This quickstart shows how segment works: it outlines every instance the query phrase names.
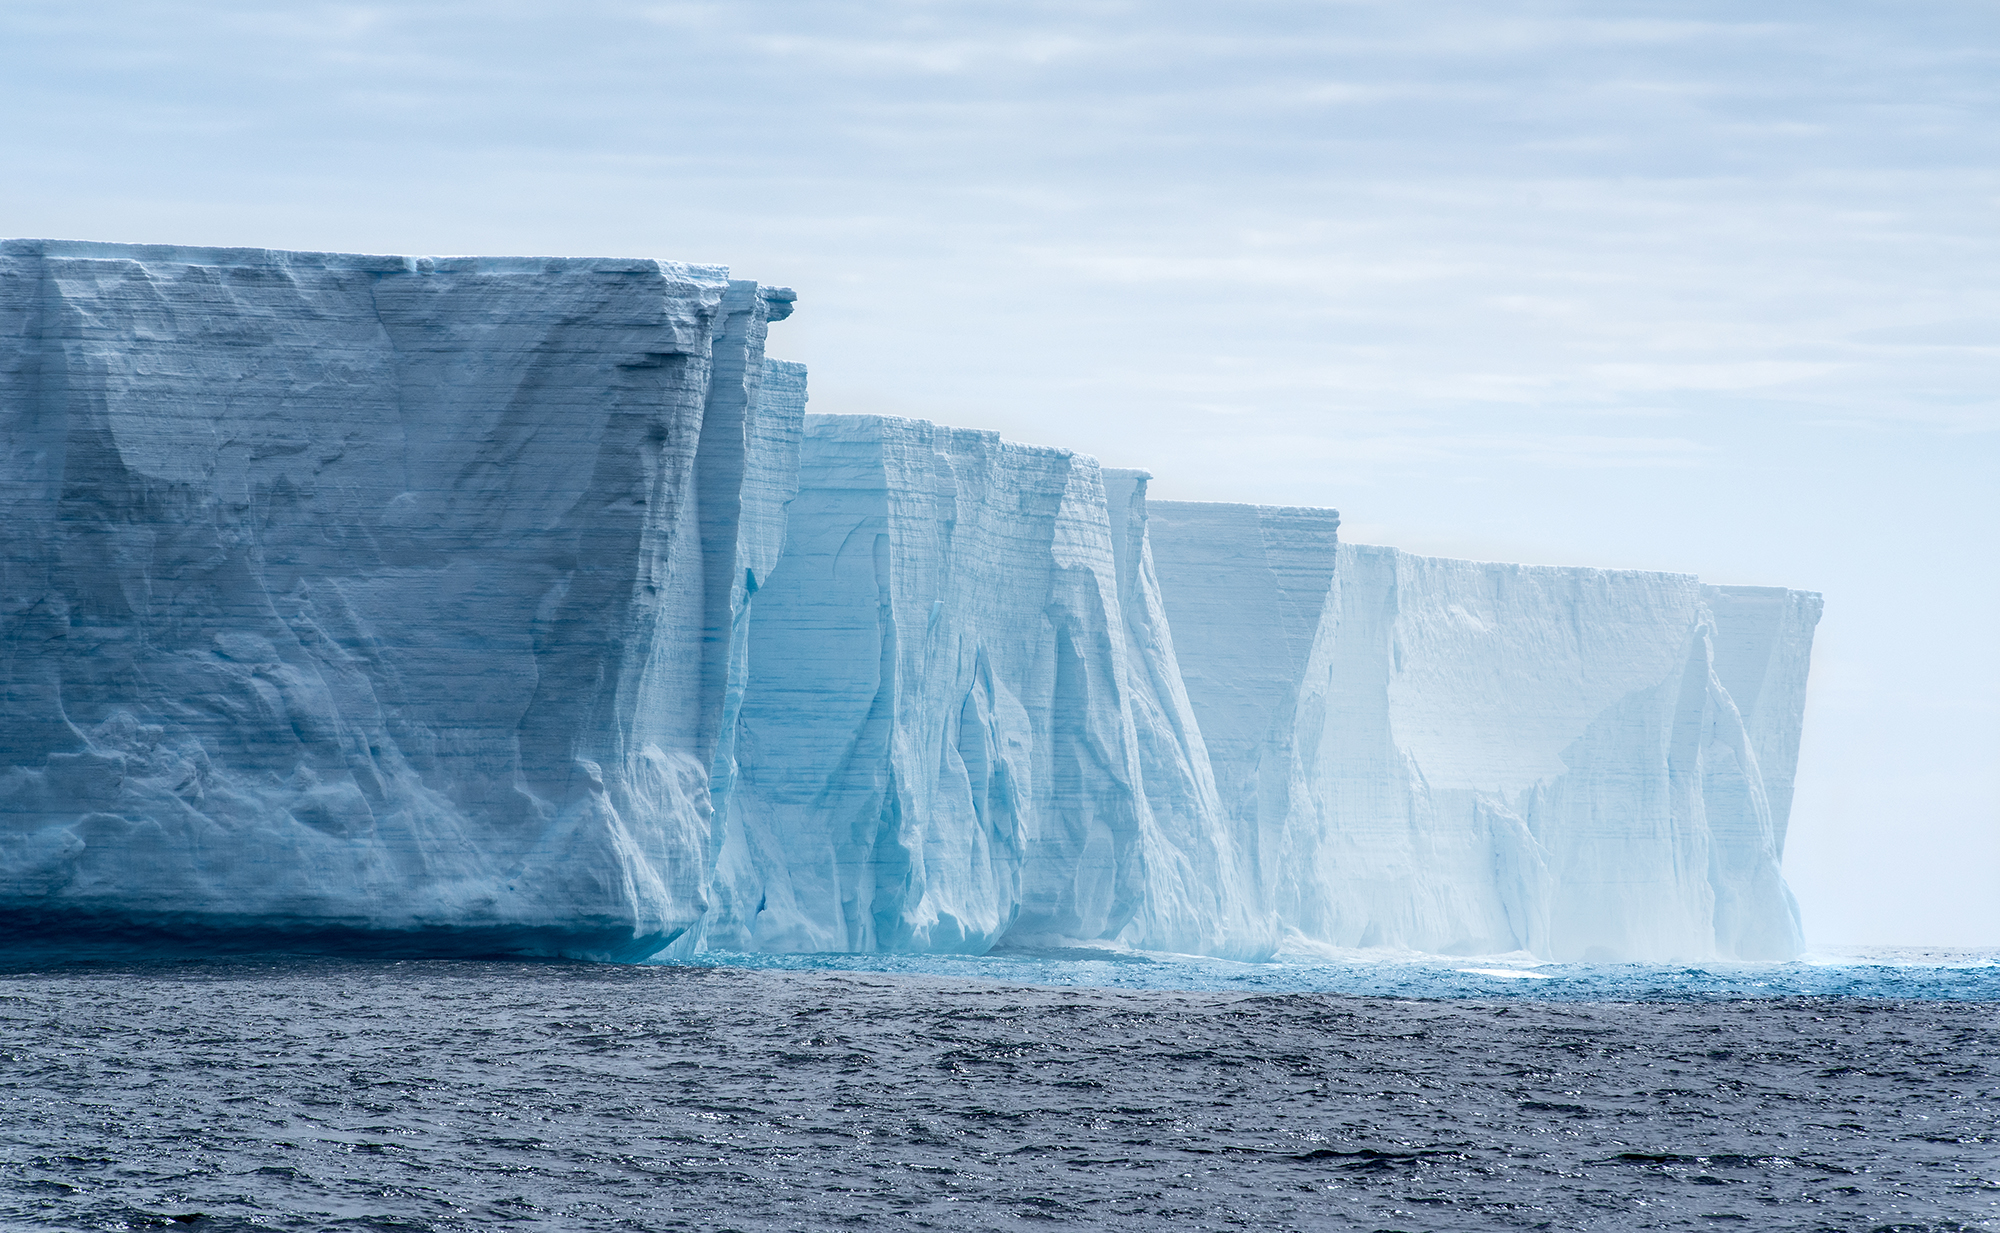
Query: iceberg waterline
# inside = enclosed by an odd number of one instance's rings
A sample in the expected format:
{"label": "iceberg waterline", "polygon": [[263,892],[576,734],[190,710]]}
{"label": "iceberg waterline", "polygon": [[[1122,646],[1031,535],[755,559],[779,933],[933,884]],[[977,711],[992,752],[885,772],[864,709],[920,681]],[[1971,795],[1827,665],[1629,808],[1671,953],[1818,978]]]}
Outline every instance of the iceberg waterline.
{"label": "iceberg waterline", "polygon": [[6,420],[6,546],[0,553],[0,928],[13,945],[262,946],[636,958],[666,950],[959,952],[1084,940],[1243,959],[1267,956],[1284,940],[1559,959],[1786,958],[1801,950],[1798,916],[1779,874],[1818,596],[1776,588],[1709,587],[1686,575],[1451,562],[1339,542],[1333,510],[1147,501],[1147,475],[980,431],[887,417],[805,415],[805,370],[763,355],[793,296],[707,266],[611,259],[432,259],[14,240],[0,247],[0,416]]}

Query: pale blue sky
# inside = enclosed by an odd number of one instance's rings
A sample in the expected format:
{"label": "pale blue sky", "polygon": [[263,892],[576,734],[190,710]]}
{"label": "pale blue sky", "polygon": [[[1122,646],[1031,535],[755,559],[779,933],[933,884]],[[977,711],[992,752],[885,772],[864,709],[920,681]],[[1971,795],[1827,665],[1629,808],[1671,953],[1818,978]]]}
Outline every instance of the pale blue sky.
{"label": "pale blue sky", "polygon": [[1818,588],[1827,595],[1787,867],[1815,941],[2000,944],[2000,594],[2000,5],[1981,3],[972,3],[912,2],[234,4],[7,1],[0,10],[0,234],[372,251],[644,255],[719,262],[801,294],[772,351],[811,364],[815,410],[887,410],[982,426],[1155,470],[1160,496],[1337,505],[1351,538],[1456,556],[1694,571],[1711,580]]}

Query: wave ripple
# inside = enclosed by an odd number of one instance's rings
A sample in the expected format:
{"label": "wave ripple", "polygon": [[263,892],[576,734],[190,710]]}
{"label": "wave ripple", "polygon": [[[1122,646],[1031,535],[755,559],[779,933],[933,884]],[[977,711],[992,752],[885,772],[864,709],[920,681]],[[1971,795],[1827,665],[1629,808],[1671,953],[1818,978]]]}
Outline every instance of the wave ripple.
{"label": "wave ripple", "polygon": [[2000,1032],[1991,1004],[1803,998],[1617,1003],[1513,999],[1420,1001],[1326,995],[1051,988],[884,974],[654,966],[269,961],[62,970],[0,977],[0,1223],[9,1227],[342,1230],[1004,1228],[1030,1221],[1082,1228],[1967,1230],[2000,1227]]}

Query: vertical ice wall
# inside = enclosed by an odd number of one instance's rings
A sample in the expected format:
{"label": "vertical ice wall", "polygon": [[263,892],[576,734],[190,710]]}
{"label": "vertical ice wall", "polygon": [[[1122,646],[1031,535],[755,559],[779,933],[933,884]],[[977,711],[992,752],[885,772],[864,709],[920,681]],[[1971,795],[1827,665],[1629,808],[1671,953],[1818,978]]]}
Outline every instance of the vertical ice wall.
{"label": "vertical ice wall", "polygon": [[1219,503],[1150,502],[1148,528],[1167,622],[1180,649],[1179,666],[1209,756],[1225,817],[1266,911],[1284,908],[1284,885],[1296,875],[1297,857],[1290,829],[1293,794],[1301,785],[1299,700],[1324,610],[1335,585],[1335,551],[1340,516],[1335,510]]}
{"label": "vertical ice wall", "polygon": [[[1759,761],[1767,745],[1786,801],[1817,597],[1765,589],[1706,588],[1687,576],[1446,561],[1384,549],[1262,537],[1263,512],[1250,507],[1154,504],[1154,549],[1191,699],[1216,762],[1224,803],[1278,860],[1269,872],[1280,918],[1307,938],[1344,946],[1400,946],[1446,954],[1523,950],[1561,958],[1786,957],[1799,948],[1796,913],[1777,873],[1784,829]],[[1325,602],[1305,634],[1281,639],[1274,605],[1254,602],[1262,577],[1306,577]],[[1779,683],[1747,711],[1739,711],[1726,680]],[[1230,760],[1261,772],[1226,772]]]}
{"label": "vertical ice wall", "polygon": [[1787,957],[1799,948],[1799,914],[1780,873],[1798,757],[1811,645],[1822,607],[1819,595],[1773,587],[1703,586],[1703,600],[1713,617],[1712,653],[1717,689],[1727,697],[1704,754],[1704,796],[1713,837],[1712,876],[1717,888],[1716,932],[1719,949],[1748,958]]}
{"label": "vertical ice wall", "polygon": [[1327,650],[1326,722],[1312,770],[1313,800],[1301,827],[1319,838],[1314,877],[1298,908],[1301,928],[1344,945],[1390,944],[1450,954],[1521,949],[1559,957],[1697,957],[1712,952],[1705,824],[1699,815],[1699,782],[1673,744],[1684,706],[1703,707],[1705,682],[1684,700],[1684,680],[1702,647],[1697,631],[1699,584],[1689,576],[1497,565],[1417,557],[1394,550],[1349,546],[1340,551],[1340,599]]}
{"label": "vertical ice wall", "polygon": [[984,950],[1010,930],[1075,937],[1106,937],[1125,925],[1138,905],[1143,798],[1137,793],[1135,736],[1122,693],[1122,632],[1102,482],[1095,461],[1061,450],[1005,443],[995,434],[882,417],[809,417],[784,553],[751,609],[748,677],[735,738],[737,768],[706,934],[710,946],[786,950]]}
{"label": "vertical ice wall", "polygon": [[426,259],[15,241],[0,249],[0,415],[6,419],[0,609],[0,913],[12,931],[399,932],[413,945],[642,955],[700,914],[709,843],[708,791],[741,559],[765,560],[776,528],[764,490],[788,469],[786,428],[754,414],[765,321],[790,295],[728,282],[721,268],[636,260]]}
{"label": "vertical ice wall", "polygon": [[[1104,474],[1128,660],[1128,691],[1140,756],[1140,777],[1151,820],[1144,847],[1145,895],[1138,914],[1120,937],[1142,948],[1256,958],[1269,955],[1278,942],[1278,923],[1258,870],[1257,832],[1226,812],[1216,788],[1216,764],[1190,703],[1186,678],[1176,651],[1151,543],[1152,518],[1146,494],[1149,472],[1106,468]],[[1240,597],[1219,593],[1217,584],[1235,580],[1208,575],[1176,580],[1200,596],[1226,602]],[[1225,772],[1240,773],[1241,752],[1229,731],[1221,732],[1234,759],[1221,764]],[[1213,691],[1226,683],[1205,679],[1199,684]]]}

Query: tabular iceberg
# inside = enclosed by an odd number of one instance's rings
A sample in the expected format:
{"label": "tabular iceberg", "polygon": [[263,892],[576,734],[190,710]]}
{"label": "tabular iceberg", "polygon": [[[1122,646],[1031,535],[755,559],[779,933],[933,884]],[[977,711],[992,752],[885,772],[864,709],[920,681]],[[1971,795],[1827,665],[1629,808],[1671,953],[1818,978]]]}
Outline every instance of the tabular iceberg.
{"label": "tabular iceberg", "polygon": [[[1270,884],[1281,919],[1305,938],[1346,947],[1398,946],[1438,953],[1530,952],[1565,959],[1782,958],[1800,949],[1799,919],[1778,872],[1815,596],[1767,588],[1711,588],[1686,575],[1474,563],[1266,535],[1299,511],[1160,502],[1154,508],[1154,546],[1193,699],[1234,815],[1280,852]],[[1267,597],[1289,580],[1325,601],[1311,621],[1285,620]],[[1733,700],[1725,675],[1788,717],[1767,735]],[[1225,543],[1244,576],[1226,582],[1212,562]],[[1261,622],[1267,637],[1230,637]]]}
{"label": "tabular iceberg", "polygon": [[1775,588],[1708,586],[1682,575],[1452,562],[1339,542],[1334,510],[1153,501],[1146,474],[983,432],[881,416],[806,416],[805,369],[764,357],[765,334],[793,297],[708,266],[612,259],[424,259],[21,241],[0,246],[0,413],[7,425],[0,591],[0,936],[22,941],[640,956],[665,948],[962,951],[1075,939],[1256,959],[1294,941],[1575,958],[1783,957],[1799,950],[1799,920],[1779,874],[1818,596]]}
{"label": "tabular iceberg", "polygon": [[1003,442],[997,434],[887,417],[809,417],[783,558],[757,596],[748,627],[748,674],[732,743],[736,765],[720,820],[722,841],[702,943],[711,947],[791,951],[891,949],[982,952],[1000,941],[1129,938],[1144,944],[1225,954],[1269,952],[1276,929],[1244,919],[1259,901],[1239,895],[1233,840],[1220,817],[1198,731],[1181,686],[1145,543],[1140,473],[1101,473],[1095,461],[1070,451]]}
{"label": "tabular iceberg", "polygon": [[1108,522],[1096,463],[1065,451],[1003,443],[996,434],[886,418],[811,417],[783,557],[756,599],[749,629],[749,671],[734,741],[738,769],[727,803],[708,945],[777,950],[985,950],[1017,924],[1074,937],[1097,936],[1132,913],[1140,821],[1133,730],[1118,693],[1120,657]]}
{"label": "tabular iceberg", "polygon": [[760,414],[765,322],[785,312],[790,292],[730,281],[722,268],[620,260],[435,260],[19,241],[0,249],[0,414],[6,418],[5,729],[0,734],[0,908],[13,932],[306,940],[365,930],[376,948],[535,950],[628,957],[652,952],[701,916],[713,762],[738,574],[769,562],[800,409],[798,397]]}

